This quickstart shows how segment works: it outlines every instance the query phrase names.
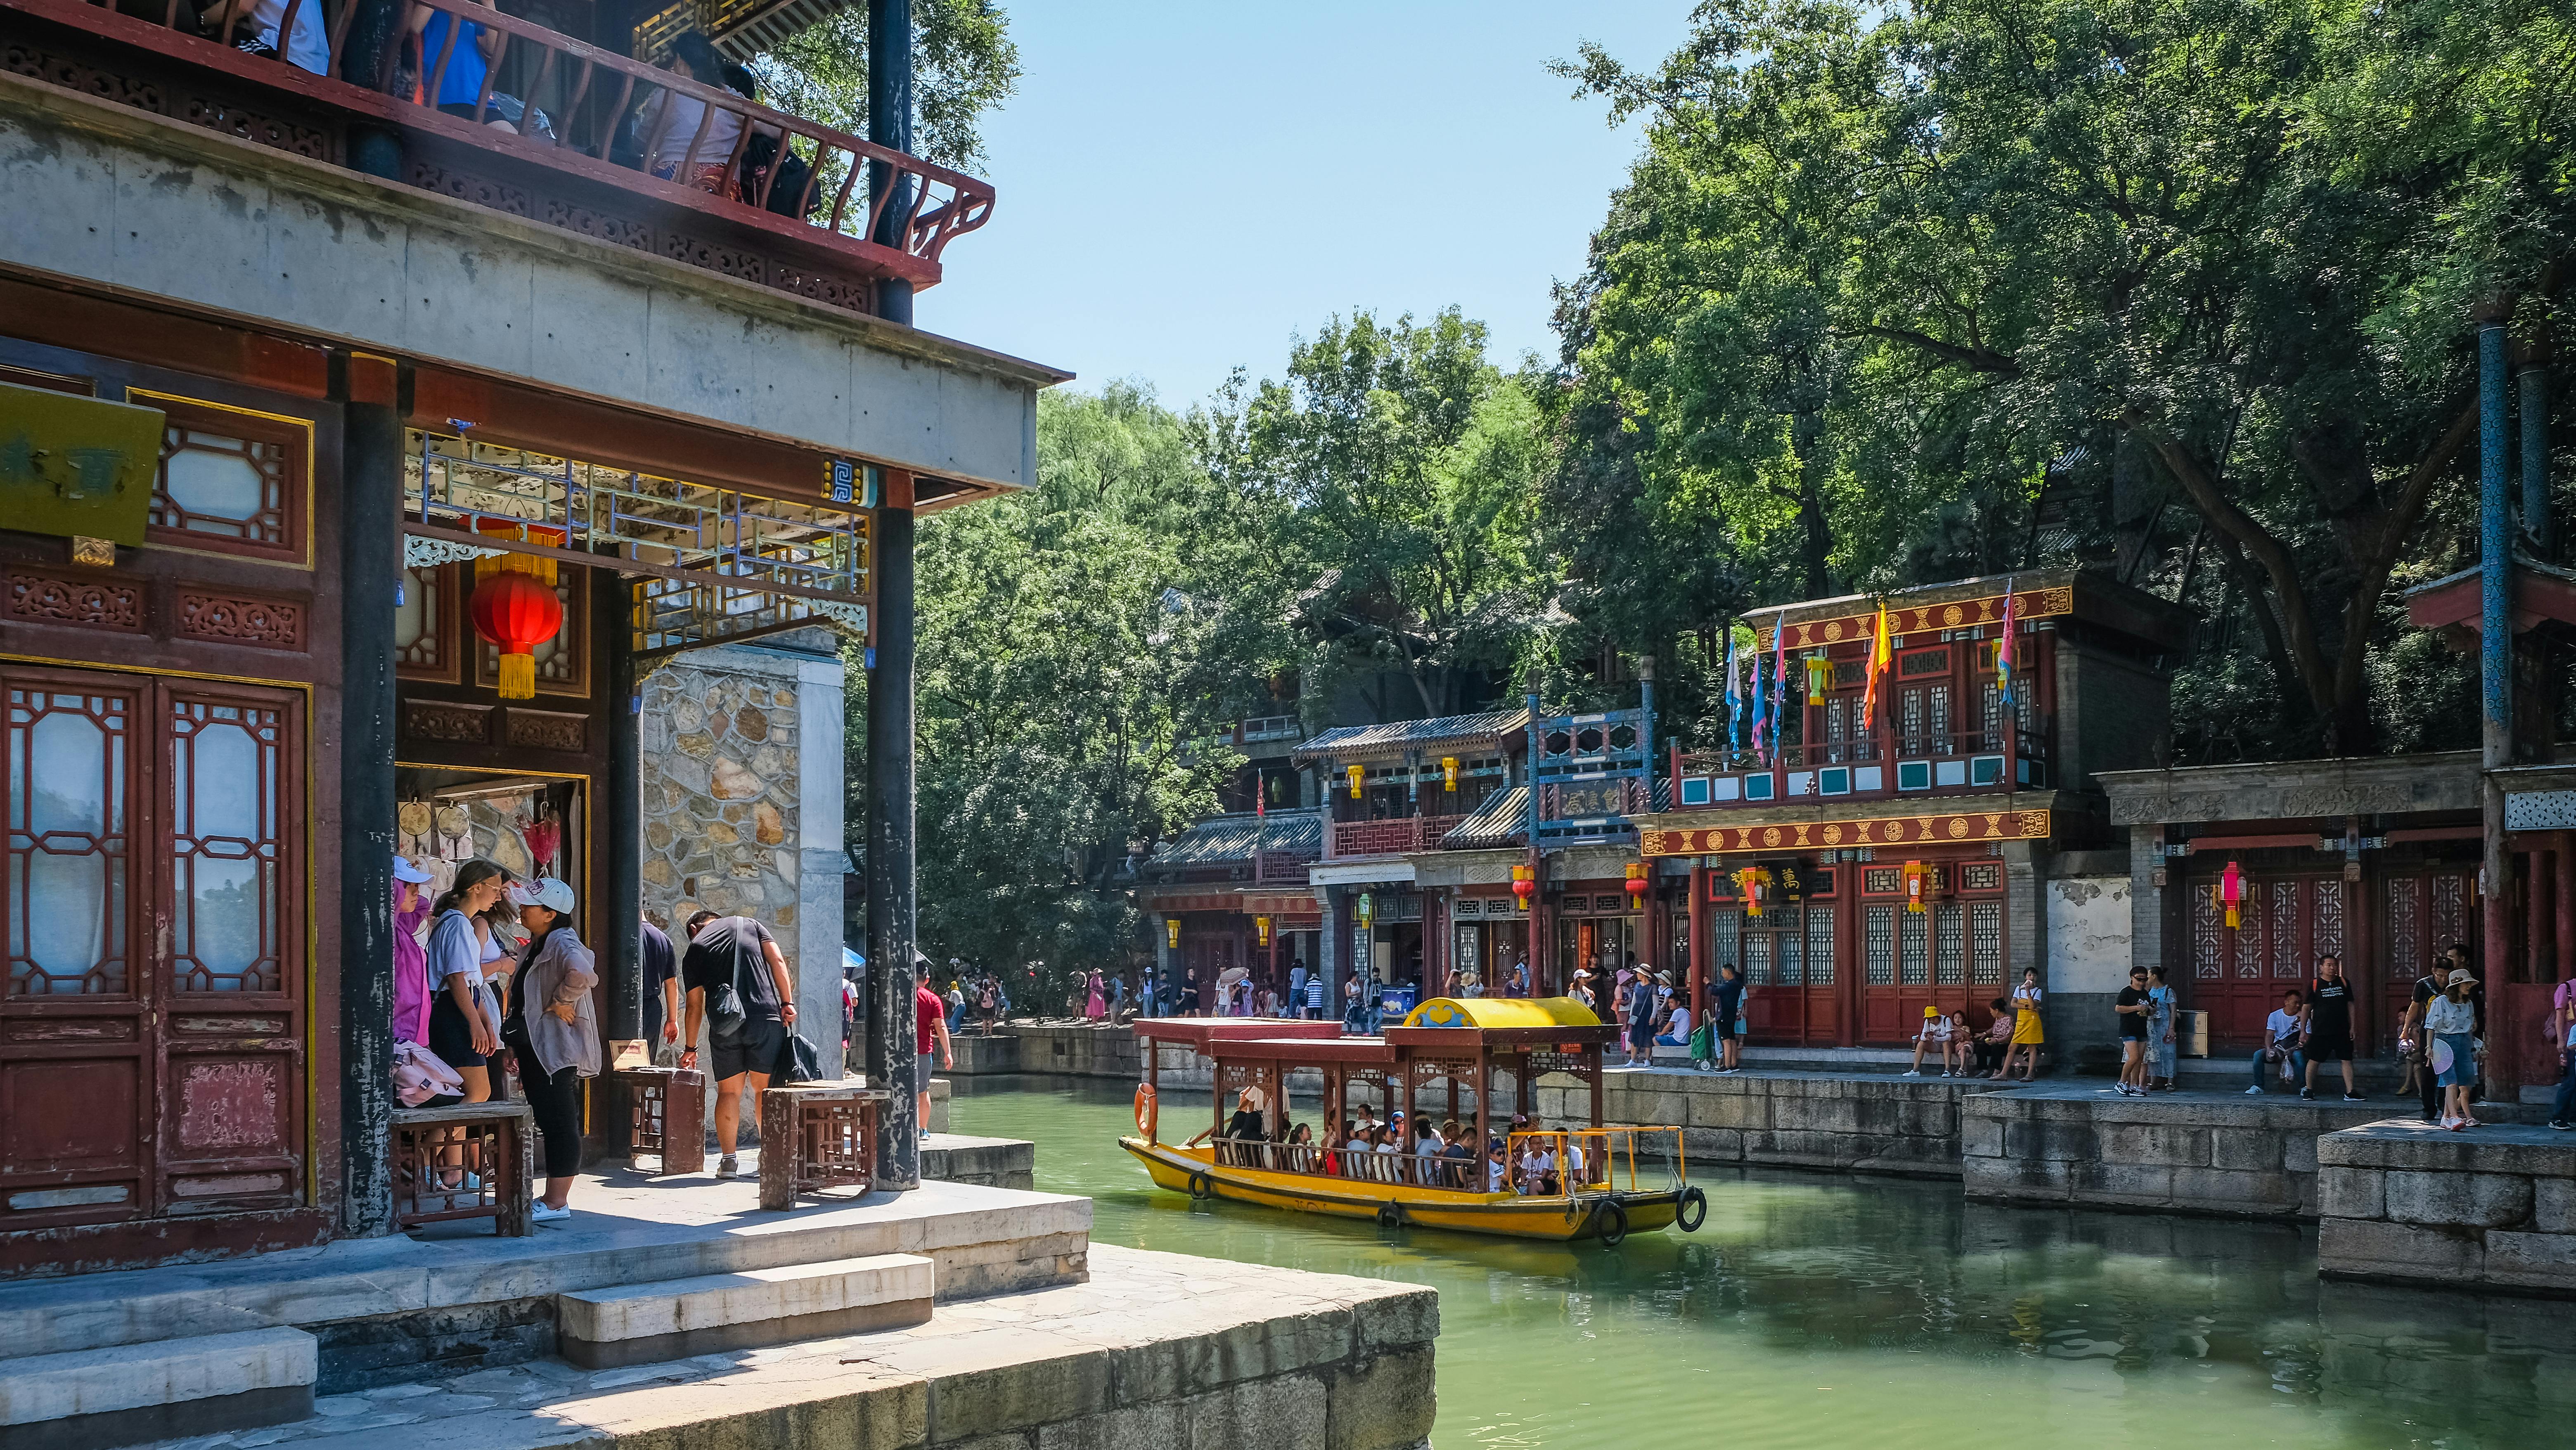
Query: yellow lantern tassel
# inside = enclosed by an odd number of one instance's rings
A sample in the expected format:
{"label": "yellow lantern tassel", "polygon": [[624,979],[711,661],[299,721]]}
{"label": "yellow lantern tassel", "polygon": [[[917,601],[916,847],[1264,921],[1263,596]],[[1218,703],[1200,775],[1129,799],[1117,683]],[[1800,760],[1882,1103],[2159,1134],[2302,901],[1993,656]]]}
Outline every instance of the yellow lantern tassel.
{"label": "yellow lantern tassel", "polygon": [[504,700],[525,700],[534,698],[534,665],[532,653],[504,653],[499,658],[497,692]]}

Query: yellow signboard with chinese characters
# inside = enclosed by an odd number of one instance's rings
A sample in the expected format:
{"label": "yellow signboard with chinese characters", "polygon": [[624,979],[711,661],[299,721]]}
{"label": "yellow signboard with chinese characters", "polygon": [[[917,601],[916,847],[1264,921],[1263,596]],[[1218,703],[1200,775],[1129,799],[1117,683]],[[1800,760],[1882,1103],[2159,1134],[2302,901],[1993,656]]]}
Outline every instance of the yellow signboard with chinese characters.
{"label": "yellow signboard with chinese characters", "polygon": [[160,410],[23,386],[0,384],[0,518],[9,529],[63,537],[103,539],[131,547],[142,544],[162,445],[165,417]]}

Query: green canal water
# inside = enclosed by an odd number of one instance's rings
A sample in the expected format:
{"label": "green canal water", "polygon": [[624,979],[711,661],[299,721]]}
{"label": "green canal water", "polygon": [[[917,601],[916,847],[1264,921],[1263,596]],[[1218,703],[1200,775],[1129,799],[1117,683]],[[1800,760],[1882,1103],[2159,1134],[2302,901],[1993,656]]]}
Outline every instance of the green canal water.
{"label": "green canal water", "polygon": [[1093,1197],[1097,1242],[1428,1285],[1441,1291],[1436,1446],[1874,1450],[2123,1450],[2127,1447],[2442,1447],[2446,1450],[2529,1450],[2576,1445],[2576,1308],[2319,1282],[2312,1230],[1966,1203],[1957,1187],[1740,1170],[1695,1174],[1712,1201],[1703,1230],[1632,1236],[1621,1248],[1555,1247],[1191,1202],[1154,1189],[1114,1139],[1132,1128],[1128,1091],[1102,1082],[1028,1078],[956,1083],[955,1130],[1036,1141],[1038,1188]]}

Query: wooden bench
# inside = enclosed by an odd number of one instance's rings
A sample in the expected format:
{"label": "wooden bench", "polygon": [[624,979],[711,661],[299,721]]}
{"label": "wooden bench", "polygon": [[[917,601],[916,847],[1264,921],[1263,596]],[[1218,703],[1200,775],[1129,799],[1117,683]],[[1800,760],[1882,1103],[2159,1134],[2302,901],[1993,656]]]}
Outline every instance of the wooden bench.
{"label": "wooden bench", "polygon": [[646,1155],[658,1158],[658,1176],[699,1173],[705,1169],[705,1076],[697,1069],[634,1067],[616,1070],[611,1076],[625,1103],[629,1165],[642,1172],[638,1159]]}
{"label": "wooden bench", "polygon": [[[391,1150],[395,1224],[399,1230],[444,1221],[490,1217],[501,1236],[526,1236],[531,1232],[530,1205],[536,1136],[531,1109],[522,1101],[504,1101],[396,1110],[392,1115]],[[447,1179],[470,1173],[477,1179],[475,1187],[446,1187]]]}
{"label": "wooden bench", "polygon": [[759,1123],[761,1139],[759,1204],[764,1209],[790,1209],[798,1196],[836,1186],[872,1187],[881,1107],[892,1099],[889,1090],[830,1083],[809,1083],[770,1087],[762,1092]]}

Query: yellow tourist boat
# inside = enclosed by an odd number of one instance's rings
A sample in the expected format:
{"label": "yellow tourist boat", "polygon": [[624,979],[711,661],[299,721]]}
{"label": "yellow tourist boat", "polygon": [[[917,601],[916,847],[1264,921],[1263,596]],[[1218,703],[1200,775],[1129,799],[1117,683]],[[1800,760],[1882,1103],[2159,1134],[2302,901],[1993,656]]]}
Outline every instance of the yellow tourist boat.
{"label": "yellow tourist boat", "polygon": [[[1631,1232],[1699,1228],[1707,1210],[1703,1192],[1689,1183],[1679,1128],[1602,1126],[1602,1054],[1618,1033],[1576,999],[1439,998],[1424,1003],[1381,1037],[1343,1037],[1339,1023],[1233,1018],[1144,1019],[1135,1026],[1146,1049],[1147,1079],[1137,1093],[1137,1134],[1119,1140],[1163,1189],[1293,1211],[1557,1241],[1596,1239],[1614,1246]],[[1449,1120],[1475,1119],[1473,1144],[1491,1142],[1498,1112],[1534,1120],[1533,1087],[1547,1072],[1571,1075],[1590,1087],[1590,1127],[1526,1127],[1504,1133],[1510,1187],[1486,1192],[1486,1162],[1340,1147],[1354,1087],[1377,1096],[1390,1120],[1399,1108],[1407,1125],[1418,1121],[1426,1090],[1444,1089]],[[1213,1064],[1213,1113],[1207,1130],[1178,1145],[1160,1140],[1159,1045],[1186,1044]],[[1308,1068],[1323,1078],[1322,1141],[1304,1144],[1228,1135],[1228,1106],[1251,1095],[1256,1113],[1286,1102],[1288,1075]],[[1486,1090],[1499,1073],[1514,1084],[1508,1112]]]}

